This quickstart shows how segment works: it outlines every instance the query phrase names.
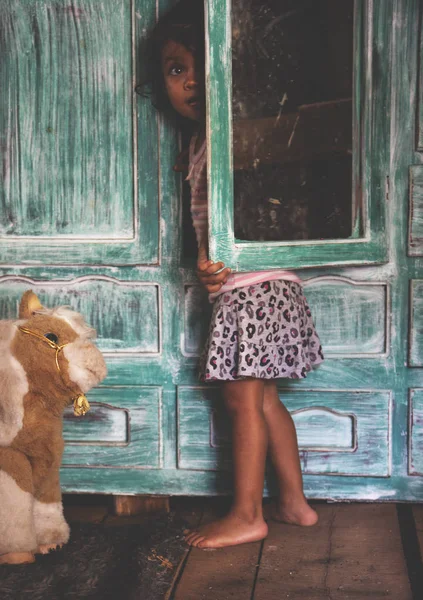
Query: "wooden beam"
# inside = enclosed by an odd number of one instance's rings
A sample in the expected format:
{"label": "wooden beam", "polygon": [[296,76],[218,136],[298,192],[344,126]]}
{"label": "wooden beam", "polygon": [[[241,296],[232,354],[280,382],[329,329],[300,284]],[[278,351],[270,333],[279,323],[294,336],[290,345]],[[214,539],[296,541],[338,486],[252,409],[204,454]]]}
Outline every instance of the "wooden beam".
{"label": "wooden beam", "polygon": [[130,516],[151,513],[170,513],[169,502],[169,497],[165,496],[149,496],[143,495],[139,496],[121,495],[117,495],[113,497],[115,514],[118,516]]}

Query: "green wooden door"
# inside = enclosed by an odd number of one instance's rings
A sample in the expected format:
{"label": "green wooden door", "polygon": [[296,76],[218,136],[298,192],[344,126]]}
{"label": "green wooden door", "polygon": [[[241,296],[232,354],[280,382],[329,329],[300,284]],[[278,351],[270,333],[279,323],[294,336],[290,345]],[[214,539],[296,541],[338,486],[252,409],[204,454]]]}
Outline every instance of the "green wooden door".
{"label": "green wooden door", "polygon": [[[0,0],[1,87],[0,92],[0,143],[3,171],[0,186],[0,318],[15,317],[20,293],[32,287],[46,304],[67,304],[81,311],[97,330],[110,372],[106,381],[89,395],[93,409],[81,420],[65,415],[66,448],[62,473],[63,490],[73,492],[176,494],[219,494],[231,491],[229,431],[218,388],[198,382],[197,363],[210,311],[195,276],[192,260],[183,254],[181,182],[171,168],[178,150],[178,134],[153,110],[148,99],[137,97],[133,91],[143,72],[145,34],[170,1],[136,0],[119,2],[84,0],[71,6],[61,0]],[[356,0],[354,11],[354,62],[352,196],[356,201],[350,234],[338,239],[266,242],[237,240],[234,234],[231,101],[231,37],[229,0],[207,0],[211,222],[211,251],[237,269],[289,267],[300,271],[325,350],[326,362],[303,382],[280,383],[280,395],[294,416],[298,432],[307,495],[318,498],[421,500],[423,496],[423,426],[423,292],[421,212],[423,181],[423,91],[422,8],[417,0]],[[273,489],[270,472],[266,491]]]}
{"label": "green wooden door", "polygon": [[[422,498],[422,352],[421,267],[422,241],[420,236],[422,187],[422,4],[414,0],[354,2],[352,126],[352,196],[358,223],[353,221],[350,234],[339,239],[261,240],[236,235],[240,207],[249,209],[245,190],[238,185],[240,169],[250,186],[255,184],[252,176],[244,175],[266,159],[289,171],[298,159],[290,145],[307,111],[321,109],[323,104],[299,108],[295,115],[286,114],[288,148],[281,147],[284,134],[279,108],[273,112],[273,125],[269,131],[268,120],[238,106],[243,77],[239,61],[249,73],[251,86],[260,76],[252,64],[248,42],[242,46],[242,28],[233,17],[251,10],[256,29],[261,18],[263,35],[254,31],[262,55],[275,61],[269,50],[271,30],[289,16],[293,22],[294,12],[265,1],[268,21],[263,18],[263,6],[246,0],[210,1],[208,13],[209,47],[209,96],[210,177],[209,186],[212,208],[209,226],[211,254],[237,270],[293,268],[301,275],[327,360],[303,382],[280,382],[280,396],[291,411],[297,426],[306,493],[312,497],[329,498],[417,500]],[[263,197],[279,209],[283,192],[268,197]],[[341,6],[329,1],[319,3],[319,12]],[[326,151],[322,125],[316,128],[323,137],[322,152]],[[277,156],[269,159],[270,147],[276,147]],[[310,9],[311,3],[301,2],[296,7]],[[318,30],[320,14],[311,26]],[[268,87],[258,91],[272,95]],[[306,148],[306,159],[310,160],[310,148]],[[316,127],[309,119],[305,126]]]}
{"label": "green wooden door", "polygon": [[180,233],[175,225],[180,219],[178,182],[171,169],[177,148],[177,135],[162,121],[150,103],[133,92],[144,71],[144,36],[157,19],[155,0],[95,1],[1,0],[0,48],[1,60],[0,144],[3,170],[0,188],[0,313],[2,318],[16,317],[18,299],[24,290],[32,288],[47,306],[66,304],[81,312],[98,331],[99,346],[105,355],[109,371],[107,380],[89,396],[94,406],[85,420],[76,420],[69,411],[65,419],[66,448],[61,481],[65,490],[114,493],[137,492],[166,492],[167,469],[176,472],[175,376],[178,350],[180,302]]}

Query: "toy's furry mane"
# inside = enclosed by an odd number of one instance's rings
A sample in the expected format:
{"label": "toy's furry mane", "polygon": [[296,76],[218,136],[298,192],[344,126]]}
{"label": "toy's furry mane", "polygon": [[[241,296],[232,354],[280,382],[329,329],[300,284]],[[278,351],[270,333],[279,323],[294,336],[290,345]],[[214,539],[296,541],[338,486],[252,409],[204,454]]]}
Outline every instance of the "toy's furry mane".
{"label": "toy's furry mane", "polygon": [[29,388],[25,372],[21,365],[12,355],[10,346],[16,332],[16,321],[8,320],[0,321],[0,390],[7,390],[7,394],[0,395],[0,445],[7,445],[10,443],[22,426],[24,410],[23,405],[23,399]]}

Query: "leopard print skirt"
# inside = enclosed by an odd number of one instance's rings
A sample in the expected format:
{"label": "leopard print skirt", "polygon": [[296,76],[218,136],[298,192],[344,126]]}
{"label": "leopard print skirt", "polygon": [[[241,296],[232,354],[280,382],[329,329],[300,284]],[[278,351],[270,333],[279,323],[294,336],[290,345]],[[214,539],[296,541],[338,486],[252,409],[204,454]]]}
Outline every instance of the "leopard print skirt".
{"label": "leopard print skirt", "polygon": [[322,347],[314,325],[310,310],[300,285],[294,282],[282,280],[274,280],[236,289],[221,295],[215,300],[208,339],[200,361],[200,378],[205,381],[220,380],[228,381],[251,377],[263,379],[286,378],[297,379],[304,378],[311,369],[323,361]]}

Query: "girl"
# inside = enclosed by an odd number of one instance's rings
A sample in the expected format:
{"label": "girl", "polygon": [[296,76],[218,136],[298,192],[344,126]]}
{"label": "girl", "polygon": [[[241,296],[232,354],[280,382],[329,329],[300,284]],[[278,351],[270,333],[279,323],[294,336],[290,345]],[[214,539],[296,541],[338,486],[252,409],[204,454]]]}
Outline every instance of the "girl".
{"label": "girl", "polygon": [[254,273],[233,273],[220,262],[214,263],[207,258],[207,189],[203,44],[204,40],[202,4],[200,0],[181,0],[156,26],[151,39],[151,76],[153,101],[158,108],[195,126],[190,145],[188,177],[191,187],[191,211],[198,244],[197,274],[214,304],[209,337],[202,359],[201,376],[206,381],[220,380],[225,404],[232,424],[234,495],[232,508],[225,518],[186,533],[187,544],[201,548],[217,548],[260,540],[266,537],[268,529],[261,510],[266,456],[268,451],[275,467],[279,488],[279,497],[273,515],[275,519],[297,525],[310,526],[317,522],[317,514],[308,504],[304,496],[295,427],[291,416],[279,399],[276,384],[276,378],[304,378],[309,370],[323,360],[321,346],[298,278],[293,272],[280,270]]}

